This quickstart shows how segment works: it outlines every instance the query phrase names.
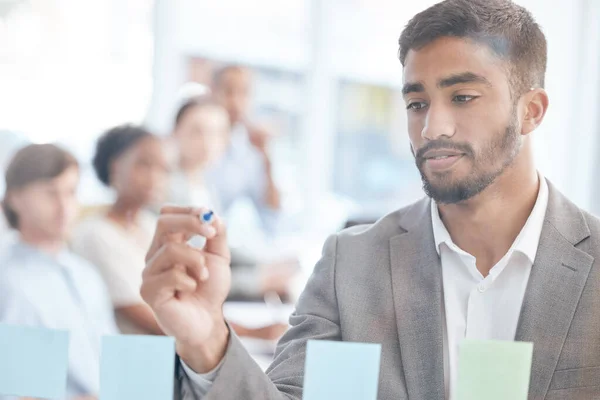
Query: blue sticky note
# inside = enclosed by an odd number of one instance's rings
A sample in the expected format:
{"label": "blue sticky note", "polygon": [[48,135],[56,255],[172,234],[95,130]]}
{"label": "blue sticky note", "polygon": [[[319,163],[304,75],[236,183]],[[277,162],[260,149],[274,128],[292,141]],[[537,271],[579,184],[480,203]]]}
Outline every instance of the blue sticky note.
{"label": "blue sticky note", "polygon": [[381,345],[375,344],[344,342],[318,341],[308,341],[307,348],[303,395],[303,400],[376,400],[377,395],[380,365]]}
{"label": "blue sticky note", "polygon": [[65,398],[67,380],[69,335],[66,331],[62,331],[39,328],[9,325],[0,323],[0,395],[9,395],[50,399],[60,399]]}
{"label": "blue sticky note", "polygon": [[129,400],[133,399],[156,400],[172,400],[174,391],[175,343],[174,338],[155,336],[121,335],[117,336],[105,336],[102,340],[102,349],[100,371],[100,400]]}

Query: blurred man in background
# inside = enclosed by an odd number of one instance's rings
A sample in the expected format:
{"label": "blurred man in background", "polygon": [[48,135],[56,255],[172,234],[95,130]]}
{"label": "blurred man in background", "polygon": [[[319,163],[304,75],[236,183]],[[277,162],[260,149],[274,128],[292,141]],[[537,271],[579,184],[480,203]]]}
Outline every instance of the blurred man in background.
{"label": "blurred man in background", "polygon": [[117,333],[109,297],[101,277],[92,265],[67,250],[67,239],[70,229],[78,214],[76,194],[79,180],[79,169],[77,161],[71,154],[53,145],[40,145],[30,145],[17,152],[7,169],[5,177],[6,191],[2,205],[5,216],[11,227],[18,231],[18,240],[8,248],[0,264],[0,322],[18,325],[38,326],[47,328],[66,330],[70,333],[69,364],[67,386],[68,399],[97,395],[99,391],[100,340],[102,335]]}
{"label": "blurred man in background", "polygon": [[281,206],[280,192],[274,182],[271,161],[268,151],[268,146],[271,134],[263,128],[251,123],[249,115],[252,83],[252,77],[250,71],[240,66],[227,66],[217,71],[215,75],[212,88],[215,99],[226,109],[229,116],[231,127],[231,132],[228,150],[221,162],[215,167],[210,176],[211,181],[217,188],[222,207],[226,212],[238,198],[248,197],[252,200],[260,215],[263,223],[267,229],[272,229]]}
{"label": "blurred man in background", "polygon": [[[23,134],[8,130],[0,130],[0,169],[2,176],[4,173],[15,152],[29,143],[29,142]],[[0,256],[5,248],[15,239],[15,232],[10,227],[4,215],[0,215]],[[5,188],[3,180],[0,180],[0,198],[3,197]]]}

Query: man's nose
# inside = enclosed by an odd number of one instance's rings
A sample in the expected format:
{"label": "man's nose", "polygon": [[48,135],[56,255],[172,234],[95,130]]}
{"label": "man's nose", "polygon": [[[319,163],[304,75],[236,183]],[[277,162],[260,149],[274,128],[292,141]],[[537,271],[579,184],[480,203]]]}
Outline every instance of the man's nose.
{"label": "man's nose", "polygon": [[422,138],[433,141],[438,139],[444,136],[448,138],[452,137],[455,132],[455,122],[452,113],[444,107],[431,104],[428,108],[424,126],[421,133]]}

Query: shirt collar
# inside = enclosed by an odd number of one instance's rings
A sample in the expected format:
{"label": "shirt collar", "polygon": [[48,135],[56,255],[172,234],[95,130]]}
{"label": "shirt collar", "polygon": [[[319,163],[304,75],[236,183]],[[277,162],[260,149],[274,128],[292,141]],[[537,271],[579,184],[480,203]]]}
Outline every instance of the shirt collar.
{"label": "shirt collar", "polygon": [[[549,191],[547,183],[544,177],[538,172],[540,185],[536,202],[532,211],[520,233],[518,235],[509,251],[517,251],[525,255],[533,265],[536,256],[545,216],[548,203]],[[453,242],[448,231],[441,219],[438,210],[437,204],[432,199],[431,204],[431,213],[435,246],[436,250],[439,256],[441,246],[444,242],[450,248],[456,247]]]}
{"label": "shirt collar", "polygon": [[60,251],[55,254],[50,254],[40,249],[25,242],[18,238],[13,244],[13,255],[20,257],[36,257],[47,261],[51,263],[59,265],[68,264],[70,260],[70,254],[66,246],[61,249]]}

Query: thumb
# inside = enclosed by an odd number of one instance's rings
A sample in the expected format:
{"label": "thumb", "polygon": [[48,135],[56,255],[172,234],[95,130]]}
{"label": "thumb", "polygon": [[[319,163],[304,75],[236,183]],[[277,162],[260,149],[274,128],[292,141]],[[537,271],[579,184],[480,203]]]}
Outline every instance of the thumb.
{"label": "thumb", "polygon": [[230,258],[230,252],[227,239],[226,227],[223,221],[219,216],[215,216],[214,220],[210,224],[215,228],[216,232],[215,236],[207,240],[204,249],[205,252],[225,258],[229,260]]}

